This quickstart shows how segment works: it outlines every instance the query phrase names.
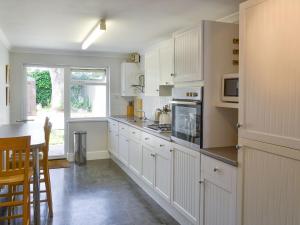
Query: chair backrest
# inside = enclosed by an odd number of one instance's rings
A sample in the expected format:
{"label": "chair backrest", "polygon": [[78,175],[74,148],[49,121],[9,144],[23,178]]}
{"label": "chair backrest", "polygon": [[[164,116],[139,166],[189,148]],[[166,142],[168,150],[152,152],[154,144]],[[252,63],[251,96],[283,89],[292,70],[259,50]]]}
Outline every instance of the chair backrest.
{"label": "chair backrest", "polygon": [[4,138],[0,138],[0,177],[24,174],[26,177],[28,174],[29,166],[30,144],[30,140],[31,140],[30,136],[26,136],[24,137]]}
{"label": "chair backrest", "polygon": [[49,144],[50,138],[50,134],[52,129],[52,125],[48,117],[46,117],[44,127],[45,142],[44,153],[44,159],[47,160],[48,160]]}

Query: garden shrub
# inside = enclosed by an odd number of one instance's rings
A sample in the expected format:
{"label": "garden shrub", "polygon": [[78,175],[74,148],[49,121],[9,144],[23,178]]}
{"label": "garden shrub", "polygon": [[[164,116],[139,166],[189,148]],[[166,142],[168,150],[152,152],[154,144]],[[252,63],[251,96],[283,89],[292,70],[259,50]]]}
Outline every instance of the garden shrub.
{"label": "garden shrub", "polygon": [[49,107],[51,102],[52,92],[52,88],[51,79],[49,71],[36,71],[29,74],[35,79],[36,83],[36,103],[41,105],[43,107]]}

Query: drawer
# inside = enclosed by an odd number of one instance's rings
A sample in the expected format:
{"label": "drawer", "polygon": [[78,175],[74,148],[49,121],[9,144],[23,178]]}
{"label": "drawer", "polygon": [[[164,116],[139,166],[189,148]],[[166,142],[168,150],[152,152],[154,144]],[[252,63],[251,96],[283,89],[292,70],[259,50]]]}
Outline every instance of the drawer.
{"label": "drawer", "polygon": [[118,128],[118,124],[120,124],[116,121],[112,120],[108,120],[108,126],[109,130],[116,130],[117,132]]}
{"label": "drawer", "polygon": [[234,184],[235,186],[236,184],[237,168],[212,158],[205,155],[201,154],[201,173],[202,179],[206,179],[224,189],[231,192],[231,191],[235,190]]}
{"label": "drawer", "polygon": [[125,137],[129,137],[130,135],[130,127],[128,125],[121,123],[119,123],[119,134],[125,136]]}
{"label": "drawer", "polygon": [[135,128],[131,127],[129,128],[130,138],[134,140],[139,141],[141,140],[142,133],[143,132]]}
{"label": "drawer", "polygon": [[161,154],[168,158],[170,157],[170,142],[167,141],[160,138],[154,136],[145,132],[143,132],[142,137],[143,144],[149,145],[150,146],[154,149],[156,153]]}

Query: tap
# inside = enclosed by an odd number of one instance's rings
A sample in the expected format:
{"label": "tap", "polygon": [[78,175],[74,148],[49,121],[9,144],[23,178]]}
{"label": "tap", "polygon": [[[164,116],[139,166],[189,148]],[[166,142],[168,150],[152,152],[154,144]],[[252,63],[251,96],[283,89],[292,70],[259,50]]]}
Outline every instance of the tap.
{"label": "tap", "polygon": [[141,112],[142,113],[142,117],[138,118],[142,120],[147,120],[146,116],[145,111],[141,110],[137,110],[137,112]]}

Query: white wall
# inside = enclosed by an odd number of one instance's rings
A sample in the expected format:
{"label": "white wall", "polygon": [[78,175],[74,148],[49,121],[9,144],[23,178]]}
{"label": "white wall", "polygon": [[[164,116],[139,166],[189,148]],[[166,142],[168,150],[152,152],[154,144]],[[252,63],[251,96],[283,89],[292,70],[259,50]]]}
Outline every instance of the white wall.
{"label": "white wall", "polygon": [[[110,71],[110,79],[111,111],[111,115],[123,115],[126,113],[127,99],[120,97],[120,92],[121,86],[120,82],[121,64],[125,59],[126,55],[122,54],[118,54],[100,53],[96,55],[83,55],[79,53],[61,52],[52,52],[11,52],[10,56],[11,68],[11,88],[12,93],[11,116],[11,122],[22,119],[26,116],[25,98],[26,94],[26,77],[24,73],[24,65],[58,66],[65,68],[65,76],[68,76],[71,67],[90,67],[99,68],[108,67]],[[74,130],[84,130],[88,132],[88,142],[87,149],[89,158],[93,159],[109,155],[102,151],[107,151],[107,121],[90,122],[84,121],[74,123],[66,124],[64,128],[69,129],[69,134],[66,141],[66,148],[70,154],[73,150],[73,141],[72,134]],[[72,158],[72,154],[68,155]]]}
{"label": "white wall", "polygon": [[8,63],[9,65],[9,52],[8,50],[2,42],[0,40],[0,124],[4,124],[9,122],[9,107],[6,106],[6,90],[5,85],[6,87],[5,74],[5,67]]}

